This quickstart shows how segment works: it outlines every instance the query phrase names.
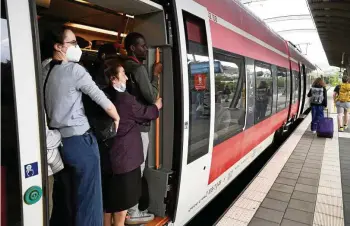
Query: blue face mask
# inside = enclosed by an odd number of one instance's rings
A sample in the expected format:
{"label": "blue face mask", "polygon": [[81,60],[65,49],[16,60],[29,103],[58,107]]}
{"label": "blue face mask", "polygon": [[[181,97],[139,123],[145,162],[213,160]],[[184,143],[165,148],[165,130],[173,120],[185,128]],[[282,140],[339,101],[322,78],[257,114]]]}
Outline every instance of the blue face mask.
{"label": "blue face mask", "polygon": [[126,84],[122,83],[123,84],[117,85],[113,84],[114,89],[118,91],[119,92],[125,92],[126,88]]}

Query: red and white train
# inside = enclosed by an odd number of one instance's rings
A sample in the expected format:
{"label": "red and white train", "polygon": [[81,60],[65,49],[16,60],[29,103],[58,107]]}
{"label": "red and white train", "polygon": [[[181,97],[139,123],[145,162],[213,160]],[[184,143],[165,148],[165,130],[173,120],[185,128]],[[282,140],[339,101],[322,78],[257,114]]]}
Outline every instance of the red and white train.
{"label": "red and white train", "polygon": [[[13,81],[2,94],[1,115],[13,116],[2,120],[2,141],[7,141],[7,145],[2,145],[2,179],[2,225],[11,225],[15,222],[30,226],[47,225],[46,157],[43,106],[41,96],[42,89],[40,47],[41,34],[55,23],[63,23],[91,45],[85,46],[82,62],[88,69],[96,58],[97,43],[120,42],[129,31],[136,31],[145,35],[149,46],[149,56],[145,66],[150,68],[154,61],[155,48],[159,48],[164,68],[161,78],[161,94],[164,104],[160,120],[159,153],[155,153],[155,133],[152,132],[146,175],[148,179],[150,195],[150,210],[158,216],[151,225],[184,225],[218,194],[260,154],[272,143],[275,135],[282,132],[309,108],[306,95],[316,70],[315,66],[304,57],[289,43],[274,32],[236,0],[153,0],[39,0],[35,1],[17,0],[2,0],[1,40],[2,76],[2,81]],[[28,164],[33,168],[35,174],[27,175]]]}

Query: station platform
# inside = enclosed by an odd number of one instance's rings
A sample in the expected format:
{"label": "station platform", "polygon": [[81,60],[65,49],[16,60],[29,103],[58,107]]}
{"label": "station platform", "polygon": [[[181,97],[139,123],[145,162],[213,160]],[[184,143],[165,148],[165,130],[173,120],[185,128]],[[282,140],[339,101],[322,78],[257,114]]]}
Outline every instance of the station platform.
{"label": "station platform", "polygon": [[331,96],[334,88],[331,88],[328,93],[328,109],[330,109],[330,115],[334,120],[334,135],[332,139],[318,137],[310,131],[311,113],[305,118],[294,132],[276,152],[269,161],[226,212],[216,225],[221,226],[309,226],[339,226],[350,225],[350,130],[343,132],[338,132],[337,116]]}

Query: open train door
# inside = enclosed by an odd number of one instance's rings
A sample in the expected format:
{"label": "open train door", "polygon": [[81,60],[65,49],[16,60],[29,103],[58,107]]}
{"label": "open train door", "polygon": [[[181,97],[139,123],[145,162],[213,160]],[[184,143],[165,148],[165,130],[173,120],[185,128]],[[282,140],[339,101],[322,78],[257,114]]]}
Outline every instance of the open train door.
{"label": "open train door", "polygon": [[306,91],[307,85],[306,80],[307,78],[306,73],[306,69],[304,64],[302,64],[300,68],[301,80],[300,78],[301,84],[301,108],[300,106],[301,110],[300,113],[303,114],[306,108],[305,106],[306,96]]}
{"label": "open train door", "polygon": [[36,20],[35,5],[34,1],[20,0],[1,0],[1,7],[1,119],[1,187],[1,206],[6,208],[1,210],[1,226],[22,225],[32,225],[38,226],[47,225],[46,198],[46,153],[44,139],[45,139],[41,106],[39,70],[39,60],[35,28]]}
{"label": "open train door", "polygon": [[214,69],[209,17],[207,9],[193,1],[185,0],[174,0],[174,8],[177,21],[178,37],[180,56],[180,65],[182,65],[182,77],[183,93],[182,97],[183,109],[183,121],[181,126],[183,131],[182,142],[182,154],[181,158],[179,192],[175,217],[176,225],[181,225],[192,217],[203,207],[198,203],[202,198],[206,196],[211,161],[213,142],[214,118]]}

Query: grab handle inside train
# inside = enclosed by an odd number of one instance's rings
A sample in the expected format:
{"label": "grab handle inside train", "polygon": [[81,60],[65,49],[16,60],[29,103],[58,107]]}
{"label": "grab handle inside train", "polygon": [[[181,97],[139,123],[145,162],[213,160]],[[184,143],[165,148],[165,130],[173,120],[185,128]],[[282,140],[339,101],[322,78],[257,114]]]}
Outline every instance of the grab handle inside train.
{"label": "grab handle inside train", "polygon": [[[156,120],[156,124],[155,141],[155,148],[156,146],[155,153],[155,168],[158,169],[159,169],[159,156],[160,152],[159,147],[159,136],[160,138],[159,129],[159,116]],[[157,46],[155,54],[155,63],[160,63],[160,50]],[[158,85],[158,90],[160,90],[160,82],[161,76],[159,76]],[[158,94],[157,98],[159,98],[159,91]]]}
{"label": "grab handle inside train", "polygon": [[149,145],[149,149],[147,163],[148,168],[157,169],[171,169],[172,165],[173,140],[174,122],[174,92],[173,79],[172,56],[172,48],[168,45],[164,45],[160,46],[152,46],[148,48],[147,68],[151,79],[152,76],[154,63],[163,63],[162,71],[159,76],[158,87],[158,98],[162,97],[163,107],[160,112],[158,119],[152,122],[149,137],[150,142]]}

